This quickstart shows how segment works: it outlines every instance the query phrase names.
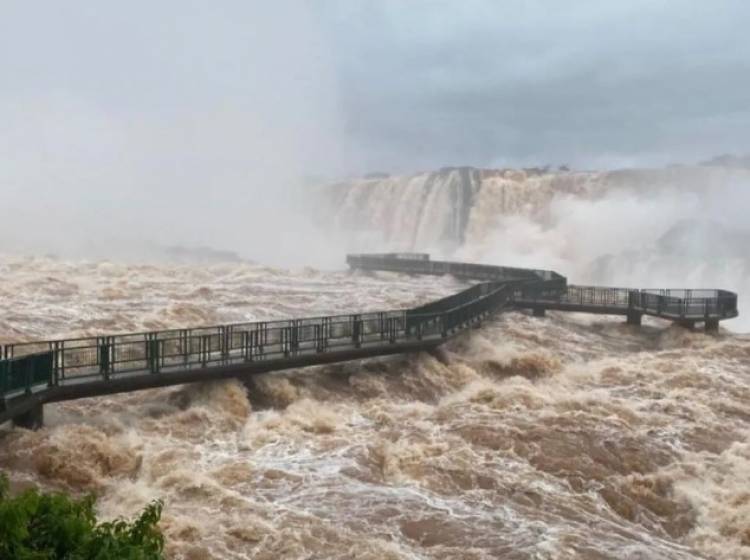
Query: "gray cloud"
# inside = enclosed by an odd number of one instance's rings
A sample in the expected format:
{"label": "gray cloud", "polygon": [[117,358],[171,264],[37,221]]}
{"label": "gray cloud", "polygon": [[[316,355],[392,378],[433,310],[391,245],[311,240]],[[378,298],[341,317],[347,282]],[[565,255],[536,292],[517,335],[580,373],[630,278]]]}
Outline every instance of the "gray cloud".
{"label": "gray cloud", "polygon": [[607,2],[580,0],[575,2],[474,0],[466,2],[329,2],[322,16],[335,40],[347,129],[366,166],[406,168],[458,164],[573,162],[582,165],[648,164],[705,157],[723,150],[750,150],[747,126],[750,122],[750,43],[746,36],[746,22],[750,20],[750,5],[740,1],[657,1]]}

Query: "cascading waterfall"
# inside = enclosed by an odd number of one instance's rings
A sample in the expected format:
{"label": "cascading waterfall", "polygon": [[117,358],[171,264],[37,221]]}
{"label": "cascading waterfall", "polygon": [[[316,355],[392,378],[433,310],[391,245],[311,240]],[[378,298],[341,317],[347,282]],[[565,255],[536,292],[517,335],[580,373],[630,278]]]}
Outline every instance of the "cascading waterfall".
{"label": "cascading waterfall", "polygon": [[448,252],[465,245],[483,244],[505,218],[520,216],[544,226],[554,226],[560,217],[554,215],[553,202],[569,199],[592,202],[611,196],[626,196],[645,201],[658,198],[661,193],[674,194],[678,200],[708,197],[727,186],[750,183],[750,170],[695,166],[649,170],[628,170],[609,172],[592,172],[550,171],[546,169],[501,169],[445,168],[438,171],[399,176],[376,175],[335,184],[328,189],[327,198],[335,226],[346,231],[363,233],[365,242],[371,242],[373,237],[397,250],[424,250],[439,247]]}
{"label": "cascading waterfall", "polygon": [[364,234],[373,233],[383,241],[398,250],[408,250],[414,247],[440,246],[457,247],[463,243],[471,210],[481,186],[481,175],[478,170],[469,168],[448,169],[406,177],[367,178],[333,186],[333,203],[338,209],[335,213],[335,225],[344,230],[357,230]]}
{"label": "cascading waterfall", "polygon": [[333,185],[329,193],[336,227],[344,230],[360,232],[365,243],[372,242],[373,238],[398,250],[421,250],[439,248],[443,251],[454,251],[463,245],[481,242],[486,233],[494,228],[499,217],[517,215],[539,217],[555,195],[568,194],[579,196],[591,196],[599,185],[598,174],[586,173],[547,174],[537,170],[482,170],[470,168],[446,168],[439,171],[406,176],[363,178]]}

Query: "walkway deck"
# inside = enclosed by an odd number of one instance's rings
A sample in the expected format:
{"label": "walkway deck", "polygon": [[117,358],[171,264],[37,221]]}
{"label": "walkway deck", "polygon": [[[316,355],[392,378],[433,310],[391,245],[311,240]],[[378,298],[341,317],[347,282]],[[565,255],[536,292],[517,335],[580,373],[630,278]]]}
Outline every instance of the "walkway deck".
{"label": "walkway deck", "polygon": [[433,348],[497,311],[515,308],[530,308],[539,316],[547,309],[625,315],[630,323],[639,323],[642,315],[647,314],[690,325],[703,321],[709,331],[718,328],[718,321],[737,316],[737,295],[723,290],[637,290],[567,285],[566,277],[551,271],[430,260],[427,254],[384,254],[376,255],[348,255],[347,262],[354,269],[419,274],[448,274],[480,282],[455,294],[413,309],[224,325],[219,326],[3,345],[0,363],[0,423],[9,420],[31,428],[42,424],[42,407],[45,403],[184,383],[254,375],[258,373],[346,361]]}

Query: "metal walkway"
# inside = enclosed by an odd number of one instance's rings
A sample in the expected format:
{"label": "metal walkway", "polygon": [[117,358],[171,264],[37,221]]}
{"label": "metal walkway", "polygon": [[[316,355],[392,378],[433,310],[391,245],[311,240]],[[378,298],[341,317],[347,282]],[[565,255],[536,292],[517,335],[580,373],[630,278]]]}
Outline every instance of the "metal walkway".
{"label": "metal walkway", "polygon": [[433,348],[491,314],[503,309],[528,308],[542,316],[547,309],[625,315],[630,323],[639,324],[643,314],[669,319],[689,326],[702,321],[708,330],[718,329],[718,321],[737,316],[737,294],[721,290],[636,290],[568,285],[565,277],[551,271],[430,260],[428,254],[349,255],[346,260],[352,269],[438,275],[447,274],[480,282],[455,294],[412,309],[224,325],[218,326],[3,345],[0,349],[0,423],[10,420],[27,427],[37,427],[43,422],[42,409],[44,403],[193,382],[245,376],[271,371],[325,364]]}

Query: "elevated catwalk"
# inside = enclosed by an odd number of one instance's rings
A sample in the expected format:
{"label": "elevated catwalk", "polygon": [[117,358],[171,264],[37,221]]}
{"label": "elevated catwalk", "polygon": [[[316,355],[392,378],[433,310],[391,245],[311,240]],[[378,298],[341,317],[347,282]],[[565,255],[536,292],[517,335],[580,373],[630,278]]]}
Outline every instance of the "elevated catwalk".
{"label": "elevated catwalk", "polygon": [[411,309],[245,323],[183,329],[3,345],[0,356],[0,422],[11,420],[30,429],[42,425],[44,403],[200,381],[220,379],[434,348],[495,312],[525,307],[542,316],[547,309],[624,315],[629,323],[639,324],[645,314],[691,326],[703,322],[707,331],[718,330],[719,321],[737,316],[737,294],[722,290],[644,290],[568,285],[565,277],[552,271],[431,260],[427,254],[387,254],[349,255],[346,262],[354,269],[428,275],[448,274],[478,282],[453,295]]}

